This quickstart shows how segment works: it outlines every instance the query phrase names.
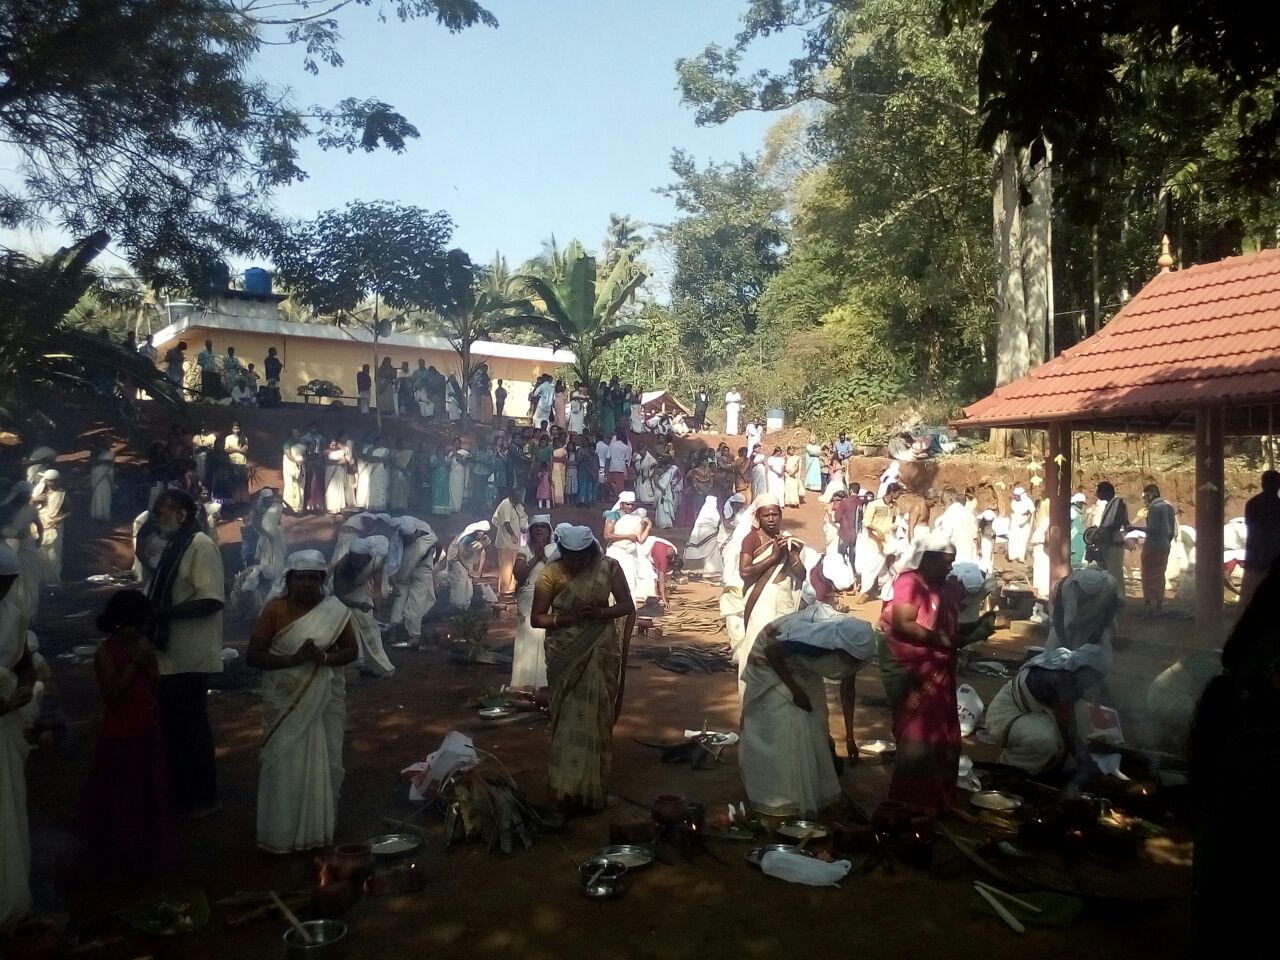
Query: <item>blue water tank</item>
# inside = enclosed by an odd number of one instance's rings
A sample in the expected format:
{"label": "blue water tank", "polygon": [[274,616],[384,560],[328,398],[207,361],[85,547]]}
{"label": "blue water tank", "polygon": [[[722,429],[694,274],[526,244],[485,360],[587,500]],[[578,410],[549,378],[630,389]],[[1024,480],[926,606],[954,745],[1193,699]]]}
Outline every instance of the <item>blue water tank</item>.
{"label": "blue water tank", "polygon": [[272,294],[272,275],[270,271],[255,266],[244,270],[244,291],[251,294],[268,295]]}

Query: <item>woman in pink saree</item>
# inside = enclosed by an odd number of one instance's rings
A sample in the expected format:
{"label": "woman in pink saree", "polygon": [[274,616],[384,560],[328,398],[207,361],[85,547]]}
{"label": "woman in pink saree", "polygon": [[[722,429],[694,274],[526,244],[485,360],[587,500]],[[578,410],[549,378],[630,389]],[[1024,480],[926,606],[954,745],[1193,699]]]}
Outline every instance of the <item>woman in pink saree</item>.
{"label": "woman in pink saree", "polygon": [[950,808],[954,799],[961,747],[956,695],[956,654],[960,644],[956,631],[962,587],[948,578],[955,551],[947,535],[933,532],[916,539],[911,556],[902,563],[892,589],[892,597],[884,603],[881,618],[881,675],[891,704],[893,733],[898,746],[888,798],[926,810]]}

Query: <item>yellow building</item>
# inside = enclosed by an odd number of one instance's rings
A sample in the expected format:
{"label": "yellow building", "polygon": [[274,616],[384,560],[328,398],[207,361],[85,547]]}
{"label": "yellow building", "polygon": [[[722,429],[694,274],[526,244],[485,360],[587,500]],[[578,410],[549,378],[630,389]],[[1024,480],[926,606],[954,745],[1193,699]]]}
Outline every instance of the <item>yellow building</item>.
{"label": "yellow building", "polygon": [[[153,340],[161,364],[166,352],[182,340],[189,345],[186,356],[189,367],[207,339],[220,357],[230,345],[243,364],[253,363],[261,377],[267,350],[273,346],[284,365],[280,385],[284,402],[298,402],[297,389],[316,379],[330,381],[342,388],[346,404],[355,404],[356,374],[364,363],[375,369],[373,334],[363,327],[290,322],[281,319],[278,308],[283,296],[228,290],[225,296],[192,310],[155,334]],[[573,353],[535,346],[479,341],[472,346],[473,363],[486,362],[494,388],[500,378],[509,394],[507,415],[521,415],[527,410],[526,399],[538,377],[544,373],[555,375],[558,369],[574,362]],[[395,332],[377,343],[378,358],[389,357],[397,370],[404,361],[415,371],[420,358],[443,374],[460,376],[461,362],[448,341],[441,337]]]}

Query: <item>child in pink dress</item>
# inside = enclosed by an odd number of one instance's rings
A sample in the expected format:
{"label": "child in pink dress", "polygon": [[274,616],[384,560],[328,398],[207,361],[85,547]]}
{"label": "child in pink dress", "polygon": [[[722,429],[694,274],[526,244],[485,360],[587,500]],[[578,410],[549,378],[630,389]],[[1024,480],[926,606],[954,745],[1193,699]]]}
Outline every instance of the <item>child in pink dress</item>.
{"label": "child in pink dress", "polygon": [[539,467],[537,474],[536,497],[539,509],[547,510],[551,509],[552,490],[550,469],[544,464]]}

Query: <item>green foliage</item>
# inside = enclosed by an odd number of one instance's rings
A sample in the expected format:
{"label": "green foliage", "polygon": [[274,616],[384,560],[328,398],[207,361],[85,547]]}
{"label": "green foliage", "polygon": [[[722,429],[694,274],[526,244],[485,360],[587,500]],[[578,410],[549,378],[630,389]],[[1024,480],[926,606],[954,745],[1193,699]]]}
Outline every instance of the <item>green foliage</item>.
{"label": "green foliage", "polygon": [[642,332],[639,325],[618,322],[619,315],[649,275],[625,250],[619,253],[611,270],[599,272],[596,261],[575,239],[562,253],[553,247],[554,257],[537,273],[525,273],[521,278],[534,311],[494,318],[492,329],[524,327],[535,332],[552,347],[571,350],[575,354],[574,373],[595,398],[599,359],[605,350],[625,337]]}
{"label": "green foliage", "polygon": [[106,233],[98,232],[40,262],[8,250],[0,261],[0,422],[21,433],[30,432],[34,425],[54,426],[61,412],[68,407],[91,408],[105,420],[127,427],[136,424],[135,390],[143,390],[169,407],[180,407],[182,394],[151,362],[104,337],[77,327],[75,311],[86,295],[101,279],[90,267],[109,241]]}
{"label": "green foliage", "polygon": [[349,203],[343,210],[327,210],[310,221],[291,225],[273,244],[272,255],[280,281],[291,291],[291,297],[323,314],[348,318],[367,300],[373,297],[394,308],[446,309],[472,288],[471,263],[461,251],[448,251],[444,248],[452,233],[452,222],[446,214],[382,201]]}
{"label": "green foliage", "polygon": [[106,229],[144,277],[170,287],[202,278],[225,251],[243,254],[256,249],[274,230],[268,203],[273,189],[305,177],[297,162],[300,143],[313,136],[324,148],[400,151],[419,131],[381,100],[348,98],[331,107],[295,105],[287,91],[270,86],[254,76],[253,60],[264,44],[299,46],[307,69],[340,65],[338,10],[371,7],[402,20],[429,18],[453,32],[475,24],[497,25],[493,17],[473,0],[346,0],[320,6],[305,0],[123,0],[116,2],[50,2],[46,0],[2,0],[0,12],[0,136],[13,150],[18,175],[0,190],[0,222],[10,226],[53,221],[75,236]]}

